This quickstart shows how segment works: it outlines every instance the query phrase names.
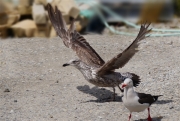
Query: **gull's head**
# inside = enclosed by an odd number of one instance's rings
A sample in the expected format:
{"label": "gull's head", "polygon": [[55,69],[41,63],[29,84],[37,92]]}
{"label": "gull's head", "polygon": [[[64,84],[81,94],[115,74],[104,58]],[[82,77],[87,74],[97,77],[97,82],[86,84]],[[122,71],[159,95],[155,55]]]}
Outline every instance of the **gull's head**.
{"label": "gull's head", "polygon": [[73,59],[71,60],[67,63],[63,64],[63,67],[70,66],[78,66],[80,64],[80,60],[78,59]]}
{"label": "gull's head", "polygon": [[128,78],[126,78],[123,83],[122,86],[122,88],[133,87],[133,83],[132,79]]}

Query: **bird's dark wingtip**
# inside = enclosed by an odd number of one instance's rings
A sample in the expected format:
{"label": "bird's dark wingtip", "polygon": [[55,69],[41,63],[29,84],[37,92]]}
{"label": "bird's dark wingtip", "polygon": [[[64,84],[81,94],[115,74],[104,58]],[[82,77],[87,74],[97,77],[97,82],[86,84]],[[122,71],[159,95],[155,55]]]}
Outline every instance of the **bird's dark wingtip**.
{"label": "bird's dark wingtip", "polygon": [[133,82],[133,86],[136,87],[141,83],[140,79],[141,80],[140,78],[141,77],[133,73],[131,73]]}
{"label": "bird's dark wingtip", "polygon": [[154,102],[157,101],[160,96],[164,96],[162,95],[155,95],[157,96],[153,96],[154,100]]}

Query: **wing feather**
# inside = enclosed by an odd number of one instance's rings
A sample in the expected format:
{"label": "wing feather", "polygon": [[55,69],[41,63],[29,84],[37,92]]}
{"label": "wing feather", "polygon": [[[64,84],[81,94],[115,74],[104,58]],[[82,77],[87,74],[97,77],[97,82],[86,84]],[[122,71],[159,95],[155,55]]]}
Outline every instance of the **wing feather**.
{"label": "wing feather", "polygon": [[48,13],[50,20],[58,35],[62,40],[66,47],[73,49],[76,53],[77,55],[83,62],[92,66],[98,67],[102,66],[105,62],[104,61],[90,45],[83,36],[82,36],[75,30],[74,21],[74,20],[72,21],[69,29],[67,31],[66,25],[63,18],[61,13],[60,10],[59,11],[57,7],[55,7],[55,12],[53,8],[49,3],[47,6]]}
{"label": "wing feather", "polygon": [[142,93],[137,93],[138,97],[139,97],[138,102],[142,104],[144,103],[148,103],[150,105],[155,102],[157,101],[158,97],[163,96],[161,95],[154,95]]}
{"label": "wing feather", "polygon": [[120,53],[110,60],[108,61],[99,69],[97,73],[100,75],[103,75],[110,71],[114,71],[116,69],[121,68],[134,56],[137,51],[138,53],[138,48],[139,44],[138,42],[142,40],[147,36],[144,36],[152,30],[150,28],[148,31],[148,28],[150,24],[146,25],[145,23],[143,26],[142,24],[139,32],[135,40],[121,53]]}

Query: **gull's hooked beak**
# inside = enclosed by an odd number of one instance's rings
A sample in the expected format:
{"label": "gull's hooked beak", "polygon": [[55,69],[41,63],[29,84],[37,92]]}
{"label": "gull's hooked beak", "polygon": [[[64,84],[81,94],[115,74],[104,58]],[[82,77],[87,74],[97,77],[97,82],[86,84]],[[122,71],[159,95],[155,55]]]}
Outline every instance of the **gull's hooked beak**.
{"label": "gull's hooked beak", "polygon": [[122,88],[126,87],[127,85],[126,84],[122,84]]}
{"label": "gull's hooked beak", "polygon": [[71,64],[66,63],[62,65],[64,66],[63,67],[69,66]]}

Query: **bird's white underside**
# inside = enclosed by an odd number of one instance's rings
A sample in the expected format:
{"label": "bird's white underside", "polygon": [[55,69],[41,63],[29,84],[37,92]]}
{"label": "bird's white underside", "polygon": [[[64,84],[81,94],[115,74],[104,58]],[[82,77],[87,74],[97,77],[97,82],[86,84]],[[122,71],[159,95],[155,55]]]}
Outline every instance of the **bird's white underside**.
{"label": "bird's white underside", "polygon": [[124,104],[127,109],[131,112],[139,112],[143,111],[149,107],[149,104],[147,103],[140,104],[138,101],[139,100],[133,99],[128,99],[128,101],[125,99],[123,99]]}

